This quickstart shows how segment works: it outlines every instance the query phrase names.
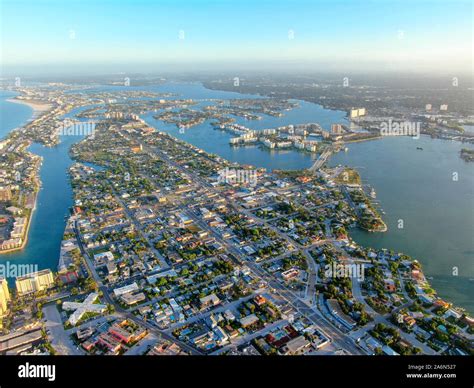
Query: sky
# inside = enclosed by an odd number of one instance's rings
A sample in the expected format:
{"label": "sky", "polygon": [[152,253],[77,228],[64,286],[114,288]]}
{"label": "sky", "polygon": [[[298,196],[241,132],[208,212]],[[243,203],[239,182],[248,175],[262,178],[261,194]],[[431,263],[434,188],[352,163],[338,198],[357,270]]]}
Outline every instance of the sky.
{"label": "sky", "polygon": [[473,8],[471,0],[365,0],[282,1],[278,0],[122,0],[0,0],[0,61],[2,72],[13,72],[18,69],[97,68],[120,70],[141,69],[147,66],[159,65],[197,67],[229,67],[236,66],[263,67],[282,66],[290,69],[312,68],[342,70],[398,70],[436,72],[472,72],[473,36]]}

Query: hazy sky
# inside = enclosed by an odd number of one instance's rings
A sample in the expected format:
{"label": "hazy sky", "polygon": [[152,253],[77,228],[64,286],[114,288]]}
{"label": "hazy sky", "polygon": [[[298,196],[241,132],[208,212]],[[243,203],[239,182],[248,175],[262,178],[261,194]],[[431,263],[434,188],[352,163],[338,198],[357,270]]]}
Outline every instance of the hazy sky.
{"label": "hazy sky", "polygon": [[336,70],[347,69],[414,70],[448,72],[472,72],[473,18],[472,2],[453,0],[440,1],[388,0],[367,1],[335,0],[316,1],[216,0],[212,1],[196,0],[153,1],[149,0],[1,0],[1,63],[5,72],[28,65],[44,68],[51,65],[124,66],[128,67],[164,63],[192,65],[210,64],[228,66],[238,63],[259,65],[280,64],[303,66],[319,65]]}

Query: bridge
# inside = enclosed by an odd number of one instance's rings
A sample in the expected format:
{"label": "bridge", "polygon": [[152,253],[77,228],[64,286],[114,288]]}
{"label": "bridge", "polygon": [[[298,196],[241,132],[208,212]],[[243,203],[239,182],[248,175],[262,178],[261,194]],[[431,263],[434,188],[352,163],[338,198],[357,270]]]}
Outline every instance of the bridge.
{"label": "bridge", "polygon": [[315,172],[319,170],[324,164],[332,153],[332,147],[328,147],[324,152],[320,154],[320,155],[313,165],[309,168],[309,171],[314,173]]}

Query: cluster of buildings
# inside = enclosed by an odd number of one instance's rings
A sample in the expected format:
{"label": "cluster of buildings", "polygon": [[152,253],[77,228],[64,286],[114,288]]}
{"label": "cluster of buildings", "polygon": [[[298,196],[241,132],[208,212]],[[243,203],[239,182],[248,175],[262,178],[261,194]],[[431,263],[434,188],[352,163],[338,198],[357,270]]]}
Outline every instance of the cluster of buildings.
{"label": "cluster of buildings", "polygon": [[6,279],[0,277],[0,332],[7,334],[0,335],[0,355],[46,355],[51,353],[48,343],[43,333],[43,325],[38,321],[34,306],[27,304],[23,306],[18,304],[24,302],[23,298],[51,288],[55,285],[53,276],[51,270],[45,270],[16,278],[16,293],[12,296]]}
{"label": "cluster of buildings", "polygon": [[45,345],[45,341],[42,332],[42,326],[38,323],[26,326],[0,337],[0,356],[3,355],[49,355],[50,353]]}
{"label": "cluster of buildings", "polygon": [[26,149],[27,143],[23,141],[6,139],[10,145],[5,151],[9,154],[9,158],[3,158],[0,164],[0,251],[9,251],[21,248],[24,244],[27,238],[27,234],[28,226],[31,214],[35,207],[36,195],[38,188],[37,175],[40,163],[40,157],[29,153]]}
{"label": "cluster of buildings", "polygon": [[212,353],[216,351],[224,351],[230,347],[232,341],[249,341],[253,334],[262,330],[277,321],[281,318],[281,313],[277,306],[270,301],[268,296],[257,294],[253,294],[244,298],[242,302],[238,301],[227,306],[223,306],[213,298],[206,297],[202,302],[205,310],[212,310],[203,319],[196,320],[191,323],[184,323],[173,329],[173,334],[179,339],[207,353]]}
{"label": "cluster of buildings", "polygon": [[[160,132],[151,131],[137,115],[153,106],[183,108],[181,126],[193,125],[210,117],[219,119],[224,112],[236,112],[252,120],[258,113],[276,114],[283,109],[291,109],[291,103],[243,101],[227,105],[221,104],[199,116],[183,106],[193,101],[164,100],[130,104],[107,101],[106,122],[93,136],[73,146],[71,153],[77,161],[96,163],[101,168],[92,168],[83,163],[75,163],[70,170],[75,203],[62,243],[59,276],[63,301],[58,306],[67,335],[84,353],[118,355],[136,351],[142,354],[182,354],[184,349],[206,354],[334,354],[341,348],[387,354],[425,352],[427,346],[437,352],[468,353],[472,342],[472,319],[435,296],[430,290],[417,263],[402,255],[363,249],[350,240],[346,229],[357,224],[369,230],[382,231],[384,224],[359,184],[341,179],[342,168],[326,169],[315,174],[308,171],[272,173],[257,170],[253,184],[237,179],[218,180],[220,172],[252,167],[233,164]],[[223,127],[240,135],[234,143],[261,142],[270,148],[294,147],[314,152],[320,151],[320,142],[308,135],[317,135],[333,141],[348,134],[343,125],[334,124],[329,134],[316,124],[289,126],[256,132],[238,124],[226,123]],[[44,270],[16,278],[16,294],[20,299],[34,294],[49,301],[47,291],[57,285],[51,270]],[[86,102],[81,96],[66,104],[55,94],[43,93],[57,109],[44,119],[33,133],[47,143],[55,141],[44,128],[56,119],[56,115]],[[0,173],[10,190],[0,189],[0,204],[18,220],[26,207],[11,203],[18,190],[5,174]],[[361,279],[325,275],[321,267],[334,264],[364,265]],[[0,279],[0,317],[8,311],[12,301],[5,280]],[[34,343],[37,333],[34,329],[0,342],[0,348],[9,341]],[[329,336],[324,329],[329,327],[359,341],[349,345]],[[159,332],[169,339],[145,346],[143,340]],[[350,118],[366,116],[365,108],[351,109]],[[13,226],[13,234],[20,233],[26,221]],[[114,307],[129,315],[127,320],[119,319]],[[112,97],[105,93],[99,97],[108,101]],[[5,145],[17,151],[19,144]],[[174,113],[160,118],[176,119]],[[314,309],[315,314],[307,314],[308,308]],[[87,115],[99,115],[98,111],[91,111]],[[384,325],[374,324],[377,317]]]}
{"label": "cluster of buildings", "polygon": [[315,153],[320,151],[324,145],[321,140],[329,139],[331,135],[322,129],[320,125],[316,123],[308,123],[310,124],[291,125],[275,128],[271,128],[259,130],[251,130],[244,126],[237,124],[229,124],[222,127],[224,129],[241,136],[229,139],[230,145],[241,145],[258,143],[269,149],[284,149],[293,148],[299,150],[303,150]]}
{"label": "cluster of buildings", "polygon": [[469,354],[474,342],[472,334],[473,320],[467,313],[460,309],[455,308],[449,303],[438,297],[427,281],[418,262],[403,254],[395,254],[383,249],[378,251],[369,251],[367,255],[375,264],[366,272],[367,276],[362,286],[365,300],[373,309],[383,314],[389,314],[388,325],[401,331],[401,338],[414,347],[422,348],[426,346],[433,351],[445,354]]}
{"label": "cluster of buildings", "polygon": [[261,354],[268,355],[274,354],[287,355],[305,355],[314,354],[323,349],[329,347],[330,339],[319,331],[314,325],[309,324],[306,320],[302,318],[294,321],[288,324],[285,323],[272,330],[267,334],[259,338],[254,341],[255,346]]}
{"label": "cluster of buildings", "polygon": [[90,326],[76,332],[75,336],[80,343],[81,347],[89,354],[116,355],[122,354],[132,347],[137,345],[141,340],[147,336],[148,332],[146,328],[140,326],[129,320],[118,320],[114,322],[106,325],[97,330]]}

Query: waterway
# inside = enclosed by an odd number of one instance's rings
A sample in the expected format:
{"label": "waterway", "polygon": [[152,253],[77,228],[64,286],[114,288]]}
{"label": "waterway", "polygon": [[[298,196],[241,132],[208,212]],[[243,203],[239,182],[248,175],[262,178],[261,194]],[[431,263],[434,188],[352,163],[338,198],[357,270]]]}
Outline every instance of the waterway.
{"label": "waterway", "polygon": [[442,140],[421,136],[419,140],[408,137],[390,137],[379,140],[349,144],[347,153],[341,152],[331,158],[329,165],[343,164],[357,168],[364,183],[376,189],[378,205],[386,212],[383,217],[388,227],[387,233],[371,233],[356,229],[352,230],[351,235],[360,245],[391,249],[409,254],[421,262],[426,276],[433,277],[429,281],[440,296],[461,306],[474,314],[474,165],[463,161],[459,155],[461,148],[469,146],[458,142]]}
{"label": "waterway", "polygon": [[[418,140],[410,138],[397,137],[351,144],[347,153],[342,152],[330,158],[329,165],[343,164],[358,168],[364,182],[375,188],[389,231],[383,234],[366,233],[356,229],[352,230],[351,235],[359,244],[380,248],[385,247],[411,255],[422,263],[425,273],[440,296],[474,313],[474,212],[474,166],[465,162],[459,157],[459,149],[467,146],[460,143],[423,137]],[[23,251],[0,257],[0,264],[8,260],[20,263],[36,263],[41,268],[57,268],[60,243],[69,209],[72,204],[72,194],[66,171],[72,162],[68,155],[68,148],[80,138],[68,137],[56,148],[47,148],[34,144],[31,151],[44,157],[41,171],[42,188],[39,195],[37,209],[33,217],[28,245]],[[213,129],[209,122],[181,131],[174,125],[153,119],[154,112],[141,116],[152,126],[203,149],[232,161],[270,169],[295,169],[308,168],[313,162],[314,156],[308,153],[295,151],[271,151],[256,147],[231,147],[228,142],[234,135]],[[328,110],[314,104],[299,101],[299,108],[284,112],[284,117],[263,116],[262,120],[252,121],[236,118],[236,122],[252,129],[260,129],[309,122],[317,122],[327,130],[332,123],[346,123],[345,112]],[[169,83],[164,85],[145,87],[103,87],[98,90],[140,90],[178,94],[177,98],[191,98],[200,100],[199,105],[213,104],[212,99],[255,98],[260,96],[246,95],[230,92],[209,90],[198,84]],[[28,108],[18,104],[2,103],[0,136],[28,120],[20,113],[14,113],[14,108]],[[403,220],[403,229],[398,228],[399,220]],[[452,178],[457,173],[457,181]]]}
{"label": "waterway", "polygon": [[[56,272],[58,263],[61,242],[70,208],[73,204],[73,195],[69,180],[68,171],[73,162],[69,157],[68,152],[71,146],[83,138],[79,136],[63,136],[59,145],[55,147],[48,147],[35,143],[28,148],[31,152],[43,158],[42,165],[40,170],[41,188],[38,194],[36,208],[32,216],[27,245],[23,250],[1,255],[0,264],[4,264],[8,261],[12,264],[24,264],[35,265],[39,270],[49,268]],[[30,108],[29,117],[23,111],[16,108],[28,106],[4,101],[0,105],[1,126],[0,131],[6,134],[10,131],[25,123],[31,118],[33,112]],[[82,108],[69,113],[64,117],[71,117],[79,112]],[[11,98],[13,94],[0,95],[0,100],[4,98]],[[12,286],[14,279],[9,278],[9,282]]]}

